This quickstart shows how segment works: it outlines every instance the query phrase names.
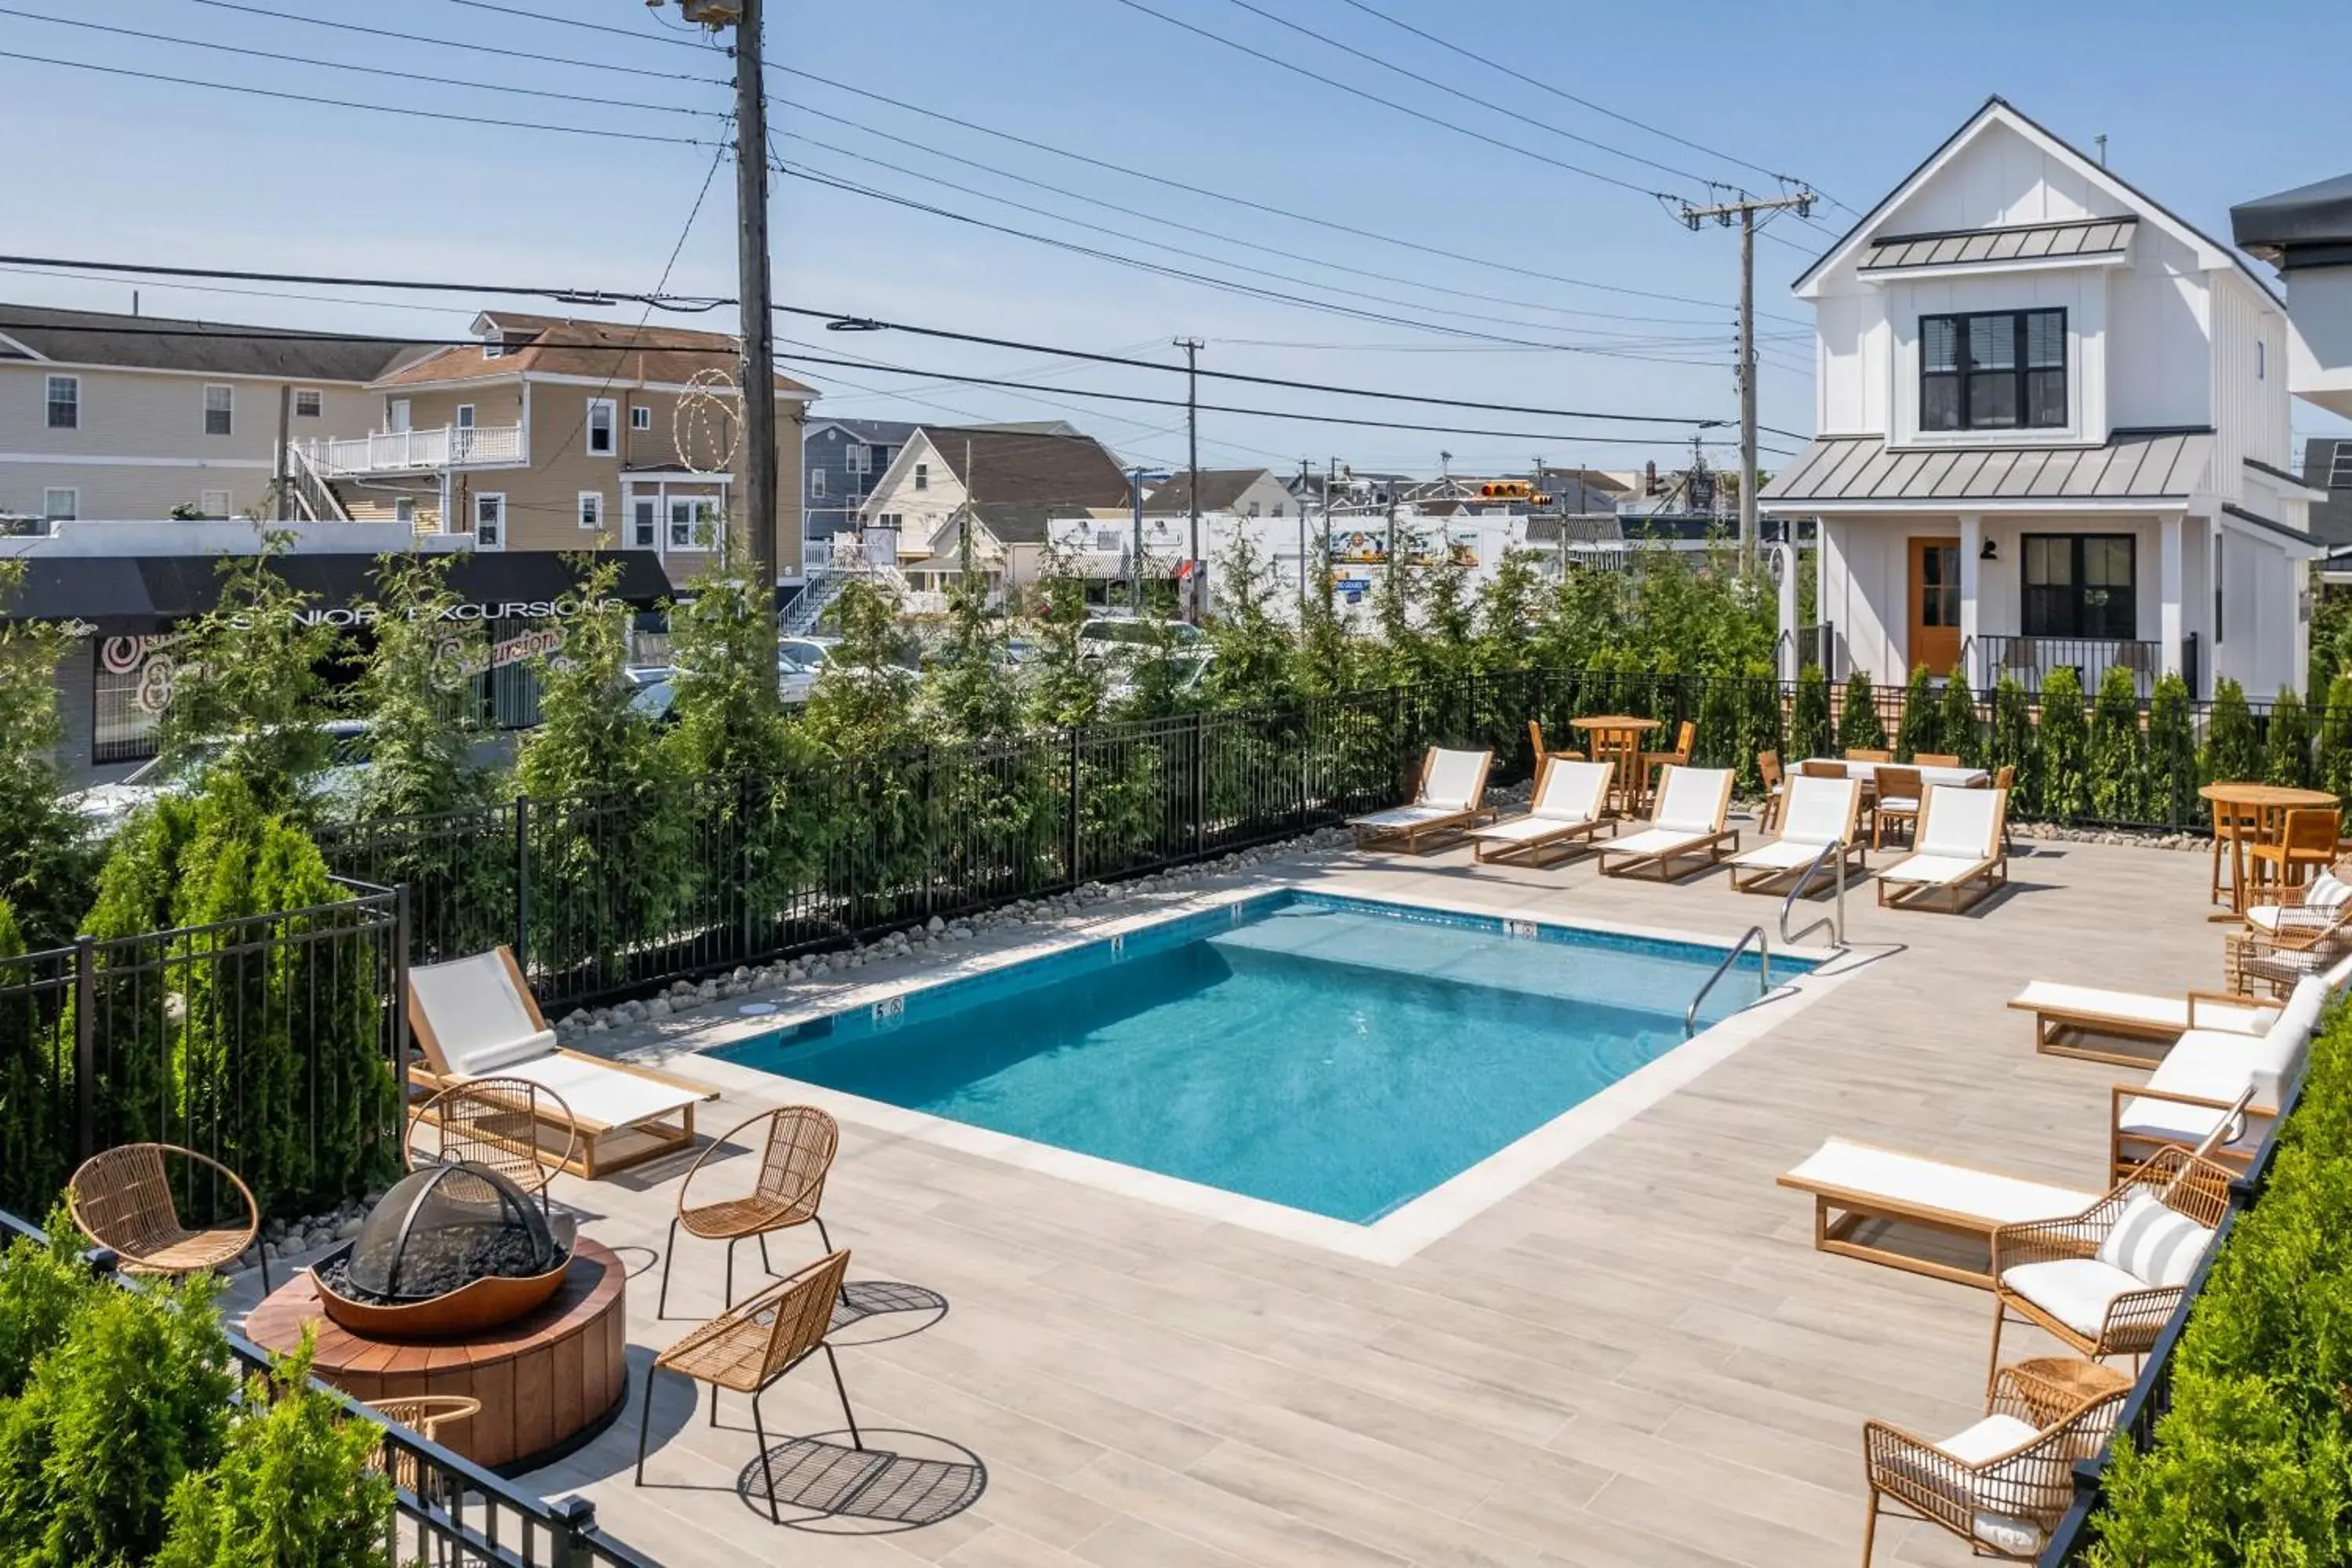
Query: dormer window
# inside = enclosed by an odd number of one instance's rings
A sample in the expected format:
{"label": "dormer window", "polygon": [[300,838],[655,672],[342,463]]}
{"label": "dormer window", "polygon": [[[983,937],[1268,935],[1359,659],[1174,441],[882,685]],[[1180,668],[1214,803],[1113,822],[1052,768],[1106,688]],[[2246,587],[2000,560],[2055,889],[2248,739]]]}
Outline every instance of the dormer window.
{"label": "dormer window", "polygon": [[1927,431],[2064,427],[2067,418],[2065,310],[2030,310],[1924,316],[1920,319],[1920,429]]}
{"label": "dormer window", "polygon": [[503,356],[506,348],[502,339],[493,338],[484,340],[481,349],[482,356],[485,360],[498,359]]}

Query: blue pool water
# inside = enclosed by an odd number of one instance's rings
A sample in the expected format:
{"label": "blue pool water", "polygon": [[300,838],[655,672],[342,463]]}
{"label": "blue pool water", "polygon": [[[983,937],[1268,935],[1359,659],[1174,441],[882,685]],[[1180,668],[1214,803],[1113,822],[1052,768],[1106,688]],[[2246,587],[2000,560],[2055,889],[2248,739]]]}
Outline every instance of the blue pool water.
{"label": "blue pool water", "polygon": [[[835,1015],[730,1047],[723,1054],[754,1068],[1350,1222],[1368,1223],[1435,1186],[1683,1043],[1683,1013],[1723,950],[1286,892],[906,995],[902,1004]],[[1711,994],[1702,1026],[1755,1001],[1762,987],[1752,953]],[[1776,959],[1774,981],[1805,965]]]}

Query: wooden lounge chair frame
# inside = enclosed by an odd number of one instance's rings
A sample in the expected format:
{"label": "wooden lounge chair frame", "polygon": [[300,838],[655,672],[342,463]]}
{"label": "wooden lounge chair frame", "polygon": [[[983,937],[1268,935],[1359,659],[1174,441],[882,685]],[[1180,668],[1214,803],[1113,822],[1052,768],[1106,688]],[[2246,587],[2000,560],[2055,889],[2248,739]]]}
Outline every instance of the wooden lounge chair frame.
{"label": "wooden lounge chair frame", "polygon": [[[1477,779],[1466,807],[1448,815],[1403,825],[1381,825],[1349,821],[1359,848],[1379,848],[1399,840],[1408,854],[1422,854],[1421,839],[1433,835],[1444,835],[1450,839],[1460,837],[1466,828],[1495,819],[1496,810],[1483,804],[1484,792],[1493,761],[1492,751],[1482,751]],[[1448,748],[1433,746],[1426,751],[1409,805],[1417,804],[1425,794],[1440,752]]]}
{"label": "wooden lounge chair frame", "polygon": [[[1935,883],[1889,882],[1883,868],[1878,879],[1879,907],[1923,910],[1955,915],[1965,913],[2008,883],[2007,795],[1999,794],[1995,813],[1994,852],[1956,878]],[[1927,841],[1930,812],[1937,793],[1955,786],[1928,786],[1912,836],[1915,855]],[[1948,901],[1938,903],[1937,895],[1948,895]]]}
{"label": "wooden lounge chair frame", "polygon": [[[1811,868],[1743,868],[1734,858],[1729,865],[1729,879],[1735,892],[1783,895],[1796,886],[1797,879],[1811,874]],[[1864,809],[1864,791],[1854,788],[1855,811],[1847,824],[1836,861],[1821,862],[1821,871],[1833,882],[1838,862],[1843,862],[1853,871],[1868,873],[1867,847],[1856,829]],[[1784,819],[1796,781],[1790,780],[1776,802],[1778,815]]]}
{"label": "wooden lounge chair frame", "polygon": [[[1513,840],[1488,840],[1473,836],[1474,863],[1520,863],[1538,868],[1548,867],[1567,856],[1544,853],[1565,848],[1568,854],[1601,847],[1596,841],[1604,829],[1610,837],[1617,835],[1622,820],[1607,813],[1606,803],[1613,780],[1601,789],[1602,816],[1580,822],[1559,822],[1553,831],[1534,837]],[[1530,804],[1541,798],[1544,782],[1550,770],[1560,759],[1546,756],[1539,758],[1538,773],[1530,796]]]}
{"label": "wooden lounge chair frame", "polygon": [[[1626,850],[1612,845],[1600,846],[1600,870],[1603,876],[1619,877],[1654,876],[1662,882],[1670,882],[1715,866],[1739,849],[1740,830],[1726,826],[1735,776],[1728,769],[1720,771],[1724,778],[1712,820],[1718,826],[1709,833],[1696,834],[1664,852]],[[1657,794],[1652,808],[1665,798],[1670,779],[1679,771],[1676,764],[1669,763],[1661,771]],[[1676,863],[1695,859],[1698,864],[1676,870]],[[1612,855],[1622,857],[1612,864]]]}
{"label": "wooden lounge chair frame", "polygon": [[2219,1112],[2216,1127],[2193,1151],[2198,1159],[2234,1173],[2242,1173],[2252,1164],[2254,1150],[2231,1147],[2247,1141],[2258,1123],[2265,1128],[2280,1115],[2279,1107],[2254,1104],[2254,1090],[2250,1088],[2231,1101],[2142,1087],[2115,1085],[2111,1087],[2109,1127],[2109,1171],[2117,1181],[2141,1166],[2170,1145],[2147,1134],[2126,1134],[2120,1125],[2126,1103],[2136,1100],[2154,1100]]}
{"label": "wooden lounge chair frame", "polygon": [[2033,1015],[2037,1053],[2130,1068],[2153,1068],[2162,1055],[2098,1046],[2095,1042],[2103,1038],[2122,1042],[2137,1041],[2169,1048],[2186,1030],[2210,1026],[2223,1030],[2236,1026],[2215,1023],[2209,1026],[2199,1022],[2199,1007],[2228,1006],[2256,1009],[2277,1005],[2247,994],[2192,989],[2184,993],[2187,1023],[2183,1030],[2142,1019],[2058,1006],[2037,1005],[2014,998],[2007,1005],[2012,1009]]}
{"label": "wooden lounge chair frame", "polygon": [[[574,1113],[570,1115],[571,1148],[555,1158],[556,1168],[589,1180],[693,1146],[695,1105],[690,1102],[676,1110],[623,1123],[609,1123]],[[411,1033],[424,1061],[409,1063],[410,1086],[432,1095],[468,1082],[468,1076],[455,1071],[412,986],[407,1000]],[[549,1053],[695,1093],[704,1101],[717,1100],[719,1091],[711,1086],[656,1069],[559,1047]],[[537,1031],[549,1027],[509,949],[502,944],[496,949],[519,999]]]}
{"label": "wooden lounge chair frame", "polygon": [[[1777,1177],[1776,1185],[1808,1194],[1815,1198],[1814,1248],[1989,1291],[1996,1285],[1990,1264],[1990,1239],[2002,1224],[1979,1215],[1902,1201],[1890,1195],[1798,1178],[1793,1171]],[[1987,1268],[1976,1270],[1854,1238],[1864,1226],[1892,1222],[1918,1226],[1948,1237],[1977,1243],[1986,1248]],[[2005,1176],[2009,1173],[1937,1158],[1932,1163],[1981,1174]],[[1886,1153],[1902,1152],[1843,1139],[1848,1143]]]}

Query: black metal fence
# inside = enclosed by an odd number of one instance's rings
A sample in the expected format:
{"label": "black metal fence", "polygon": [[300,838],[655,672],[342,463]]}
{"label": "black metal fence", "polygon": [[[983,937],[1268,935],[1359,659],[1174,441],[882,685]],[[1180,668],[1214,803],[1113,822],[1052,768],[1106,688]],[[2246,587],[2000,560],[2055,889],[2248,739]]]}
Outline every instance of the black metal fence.
{"label": "black metal fence", "polygon": [[[395,1563],[464,1564],[464,1568],[658,1568],[658,1561],[606,1534],[595,1522],[593,1504],[574,1495],[551,1501],[475,1464],[313,1377],[310,1385],[338,1401],[350,1417],[381,1428],[383,1468],[395,1479],[395,1511],[385,1522],[384,1543]],[[269,1373],[271,1353],[239,1334],[226,1335],[230,1353],[247,1373]],[[46,1243],[44,1232],[13,1214],[0,1209],[0,1244],[13,1235]],[[92,1267],[125,1289],[139,1289],[138,1282],[115,1271],[113,1255],[101,1249],[87,1254]]]}
{"label": "black metal fence", "polygon": [[[346,900],[210,924],[103,940],[84,936],[70,946],[0,958],[0,1202],[38,1209],[55,1198],[76,1164],[97,1151],[131,1142],[160,1142],[194,1149],[241,1173],[266,1208],[280,1213],[350,1197],[395,1162],[400,1129],[398,1074],[407,1048],[404,995],[408,948],[404,890],[357,886]],[[196,1176],[182,1198],[200,1215],[226,1215],[236,1197],[210,1176]]]}
{"label": "black metal fence", "polygon": [[2300,1082],[2287,1095],[2243,1175],[2231,1184],[2231,1205],[2192,1278],[2181,1301],[2141,1363],[2137,1380],[2119,1413],[2115,1433],[2097,1457],[2075,1464],[2074,1500],[2040,1556],[2038,1568],[2083,1568],[2090,1563],[2096,1536],[2091,1523],[2105,1501],[2105,1479],[2118,1445],[2127,1444],[2143,1452],[2154,1444],[2158,1424],[2172,1406],[2174,1355],[2197,1302],[2240,1217],[2258,1204],[2269,1181],[2281,1135],[2301,1098]]}

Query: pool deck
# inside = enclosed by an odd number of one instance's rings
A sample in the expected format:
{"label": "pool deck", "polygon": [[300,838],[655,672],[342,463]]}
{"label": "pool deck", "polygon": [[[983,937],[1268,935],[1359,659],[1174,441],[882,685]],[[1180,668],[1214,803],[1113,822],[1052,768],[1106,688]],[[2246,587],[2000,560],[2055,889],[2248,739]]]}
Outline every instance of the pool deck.
{"label": "pool deck", "polygon": [[[2202,855],[2060,843],[2014,861],[2012,887],[1965,918],[1878,910],[1869,883],[1853,889],[1844,975],[1694,1078],[1391,1264],[887,1127],[847,1119],[823,1211],[856,1280],[909,1281],[946,1298],[944,1317],[869,1320],[840,1336],[842,1373],[871,1438],[893,1428],[961,1446],[987,1467],[978,1503],[941,1523],[885,1535],[839,1519],[780,1531],[736,1490],[755,1453],[747,1410],[730,1396],[714,1431],[672,1377],[656,1393],[648,1488],[631,1486],[643,1366],[719,1302],[721,1248],[683,1244],[667,1321],[655,1321],[655,1288],[683,1157],[593,1184],[560,1179],[554,1195],[643,1273],[630,1289],[632,1399],[625,1419],[586,1449],[525,1479],[546,1494],[583,1493],[613,1532],[676,1568],[724,1564],[1200,1565],[1578,1564],[1596,1568],[1852,1563],[1864,1509],[1858,1432],[1869,1416],[1936,1436],[1978,1417],[1992,1308],[1984,1292],[1812,1250],[1811,1202],[1773,1179],[1835,1134],[2082,1187],[2100,1186],[2109,1085],[2139,1074],[2034,1054],[2030,1022],[2003,1003],[2032,976],[2164,991],[2220,984],[2221,929],[2205,921]],[[1549,871],[1477,867],[1460,849],[1417,858],[1347,854],[1263,868],[1157,900],[1166,910],[1209,892],[1281,885],[1701,934],[1723,942],[1778,918],[1779,900],[1735,894],[1720,869],[1671,887],[1599,878],[1589,858]],[[762,1400],[771,1436],[839,1427],[830,1380],[809,1365]],[[667,1065],[727,1087],[703,1124],[713,1131],[793,1095],[781,1080],[677,1055]],[[1879,1531],[1880,1563],[1959,1563],[1966,1551],[1927,1525],[1891,1521]],[[793,991],[793,1008],[941,972],[906,961]],[[956,953],[958,972],[1027,952],[1045,935],[1034,927],[987,931]],[[772,1238],[780,1268],[815,1256],[813,1233]],[[667,1022],[672,1048],[745,1032]],[[709,1172],[719,1186],[749,1183],[751,1161],[740,1151]],[[1096,931],[1139,912],[1123,903],[1069,928]],[[2014,1357],[2048,1348],[2013,1331]]]}

